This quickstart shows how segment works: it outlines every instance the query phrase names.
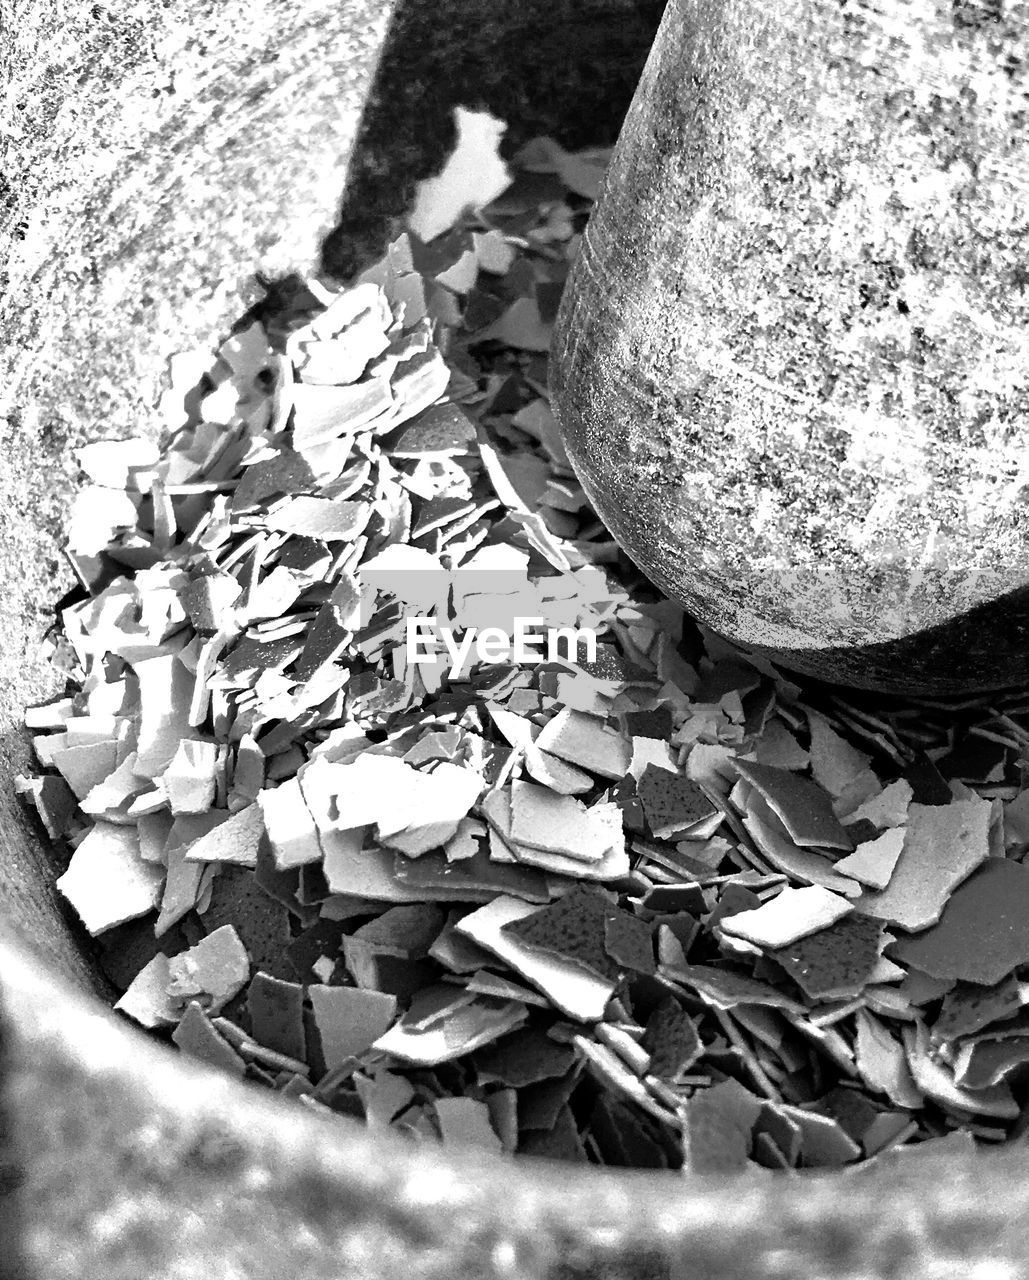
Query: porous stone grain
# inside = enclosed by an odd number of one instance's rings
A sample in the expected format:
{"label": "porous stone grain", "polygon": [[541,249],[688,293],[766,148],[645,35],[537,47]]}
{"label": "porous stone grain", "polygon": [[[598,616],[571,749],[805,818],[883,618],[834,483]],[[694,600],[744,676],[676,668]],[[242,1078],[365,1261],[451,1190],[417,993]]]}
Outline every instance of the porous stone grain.
{"label": "porous stone grain", "polygon": [[571,459],[611,531],[653,580],[714,629],[813,675],[871,688],[938,693],[1000,687],[1029,679],[1029,380],[1029,221],[1025,52],[1029,10],[1024,2],[912,0],[880,5],[820,0],[671,0],[568,287],[555,341],[556,401]]}

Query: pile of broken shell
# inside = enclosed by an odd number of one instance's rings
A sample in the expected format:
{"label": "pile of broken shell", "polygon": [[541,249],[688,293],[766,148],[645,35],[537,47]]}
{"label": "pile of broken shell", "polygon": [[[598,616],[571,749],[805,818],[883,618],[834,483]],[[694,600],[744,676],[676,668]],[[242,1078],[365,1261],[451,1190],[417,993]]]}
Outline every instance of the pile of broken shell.
{"label": "pile of broken shell", "polygon": [[[597,519],[571,472],[547,398],[546,351],[561,289],[607,158],[539,141],[524,149],[505,192],[428,244],[403,234],[380,262],[339,292],[311,280],[285,314],[243,326],[216,349],[174,361],[165,443],[103,441],[80,452],[89,486],[72,512],[69,552],[82,589],[63,605],[50,647],[67,695],[26,715],[43,772],[18,784],[70,856],[57,886],[97,943],[121,1013],[199,1059],[324,1111],[350,1115],[420,1140],[616,1165],[705,1171],[810,1169],[903,1158],[943,1143],[979,1148],[1021,1137],[1029,1114],[1029,919],[1028,700],[889,704],[808,689],[703,630],[638,576]],[[542,661],[408,661],[405,619],[415,614],[461,632],[523,615],[596,633],[600,644]]]}

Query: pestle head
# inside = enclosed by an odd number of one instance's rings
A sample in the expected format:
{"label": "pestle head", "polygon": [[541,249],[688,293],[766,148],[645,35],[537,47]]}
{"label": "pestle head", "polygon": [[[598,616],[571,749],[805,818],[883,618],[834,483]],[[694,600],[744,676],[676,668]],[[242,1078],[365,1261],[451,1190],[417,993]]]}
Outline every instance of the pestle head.
{"label": "pestle head", "polygon": [[912,4],[877,11],[824,2],[672,0],[620,137],[608,180],[565,294],[554,343],[554,399],[568,454],[588,495],[620,544],[654,582],[714,630],[799,672],[850,685],[901,693],[944,694],[1003,688],[1029,679],[1029,517],[1027,513],[1029,169],[1024,111],[1026,14],[990,3]]}

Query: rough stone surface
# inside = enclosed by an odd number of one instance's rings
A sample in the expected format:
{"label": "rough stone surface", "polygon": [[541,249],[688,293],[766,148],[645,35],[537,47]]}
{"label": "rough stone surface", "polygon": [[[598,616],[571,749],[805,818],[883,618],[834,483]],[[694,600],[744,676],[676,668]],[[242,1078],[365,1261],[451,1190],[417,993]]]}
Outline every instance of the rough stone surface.
{"label": "rough stone surface", "polygon": [[1007,686],[1029,680],[1029,418],[1029,292],[1029,161],[1026,142],[1029,10],[1023,0],[857,4],[823,0],[672,0],[621,137],[603,200],[591,221],[557,329],[558,407],[571,459],[613,533],[652,579],[717,630],[813,675],[872,688],[942,693]]}
{"label": "rough stone surface", "polygon": [[16,1141],[28,1152],[23,1198],[26,1265],[18,1280],[170,1280],[208,1276],[269,1280],[488,1280],[752,1280],[830,1276],[837,1280],[937,1280],[943,1276],[1020,1276],[1029,1264],[1029,1176],[1024,1149],[987,1157],[907,1156],[864,1174],[781,1177],[762,1171],[736,1179],[603,1171],[412,1148],[394,1133],[373,1137],[349,1119],[317,1117],[260,1090],[177,1059],[93,1004],[50,984],[0,941],[0,992],[7,1017],[10,1066],[5,1092]]}

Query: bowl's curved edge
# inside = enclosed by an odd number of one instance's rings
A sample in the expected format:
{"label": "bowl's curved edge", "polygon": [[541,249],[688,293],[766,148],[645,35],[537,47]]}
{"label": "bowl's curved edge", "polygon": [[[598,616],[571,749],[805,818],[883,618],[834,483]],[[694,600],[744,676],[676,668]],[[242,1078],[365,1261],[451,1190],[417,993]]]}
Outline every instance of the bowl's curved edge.
{"label": "bowl's curved edge", "polygon": [[[986,1257],[1022,1274],[1029,1254],[1023,1222],[1029,1183],[1020,1153],[988,1161],[919,1161],[869,1179],[698,1181],[453,1157],[316,1116],[179,1060],[49,973],[49,962],[25,945],[0,938],[3,1100],[0,1116],[0,1274],[29,1278],[221,1276],[331,1278],[633,1276],[728,1277],[938,1275],[947,1263],[958,1275]],[[56,521],[70,488],[72,447],[98,435],[153,429],[166,356],[216,331],[240,310],[242,264],[280,271],[315,252],[317,232],[331,222],[362,97],[390,6],[382,0],[272,0],[260,6],[217,0],[139,4],[124,13],[85,1],[17,0],[0,45],[0,70],[17,114],[0,117],[8,142],[0,240],[4,264],[0,508],[17,514],[19,533],[0,569],[17,644],[0,639],[2,666],[16,672],[0,703],[18,711],[42,677],[23,638],[39,636],[41,604],[53,595],[57,534],[40,530]],[[166,196],[159,219],[152,215],[157,170]],[[25,506],[52,485],[36,517]]]}
{"label": "bowl's curved edge", "polygon": [[42,973],[32,954],[8,937],[0,939],[0,984],[8,1059],[4,1093],[19,1161],[27,1278],[105,1276],[112,1280],[198,1275],[353,1280],[567,1279],[582,1276],[716,1280],[831,1275],[837,1280],[970,1274],[987,1258],[1000,1275],[1024,1274],[1029,1258],[1029,1180],[1024,1149],[990,1157],[944,1156],[894,1160],[873,1173],[783,1177],[758,1171],[746,1180],[615,1172],[412,1147],[390,1133],[372,1135],[349,1120],[315,1114],[176,1056],[70,988]]}

